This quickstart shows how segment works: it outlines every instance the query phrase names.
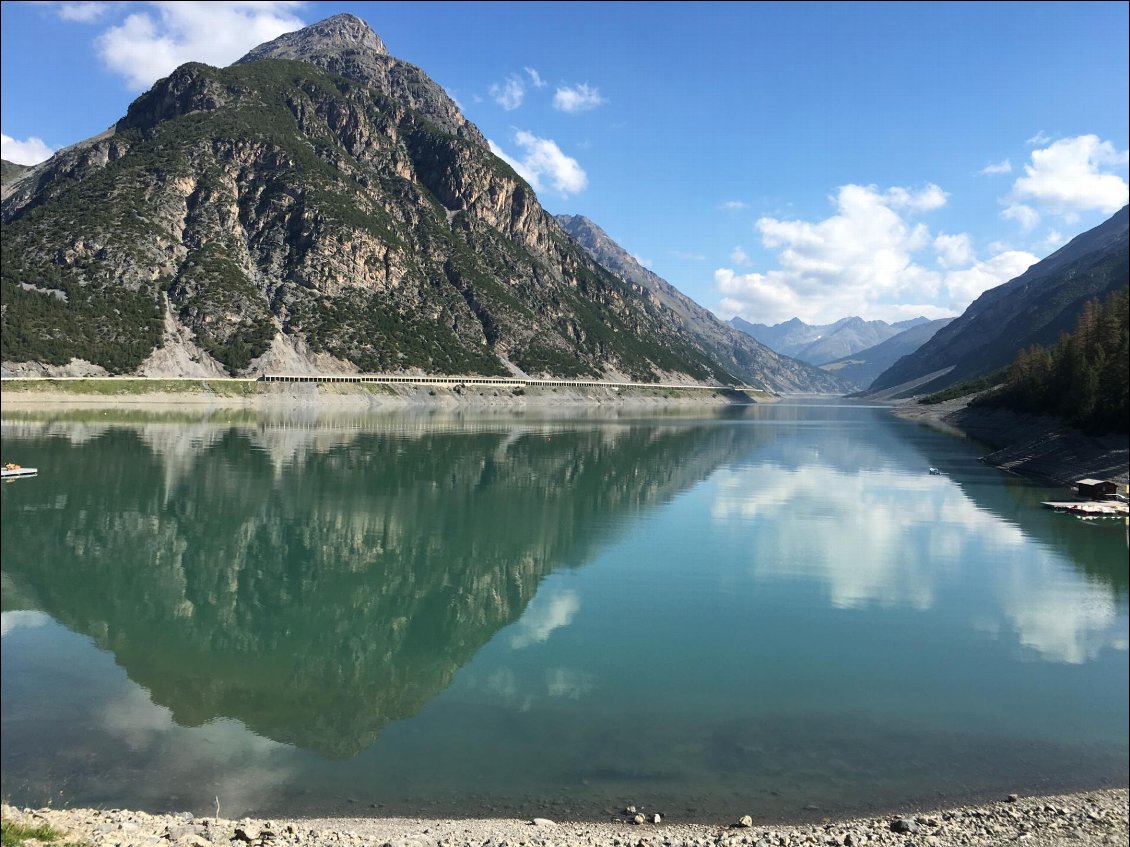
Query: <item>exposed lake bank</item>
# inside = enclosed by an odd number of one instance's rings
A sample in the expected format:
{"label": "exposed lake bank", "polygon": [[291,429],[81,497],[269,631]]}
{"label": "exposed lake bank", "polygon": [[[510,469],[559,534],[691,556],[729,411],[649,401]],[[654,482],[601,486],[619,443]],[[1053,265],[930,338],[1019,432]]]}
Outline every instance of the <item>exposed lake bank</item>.
{"label": "exposed lake bank", "polygon": [[910,401],[895,408],[894,414],[904,419],[924,422],[955,434],[963,434],[994,449],[982,458],[985,463],[1010,471],[1047,480],[1059,485],[1070,485],[1083,478],[1107,479],[1124,482],[1130,469],[1130,441],[1126,434],[1118,435],[1090,436],[1068,427],[1059,418],[1023,414],[1001,409],[969,406],[970,396],[930,405]]}
{"label": "exposed lake bank", "polygon": [[7,379],[3,382],[2,399],[4,407],[24,408],[50,406],[93,406],[117,408],[160,407],[225,408],[241,409],[315,405],[359,409],[374,408],[493,407],[515,408],[580,405],[660,406],[669,405],[695,406],[761,402],[772,398],[760,392],[739,392],[726,388],[614,386],[460,385],[416,383],[276,383],[231,379]]}
{"label": "exposed lake bank", "polygon": [[1128,791],[1122,788],[1043,797],[1010,797],[997,802],[940,809],[904,809],[893,815],[792,824],[771,823],[751,816],[715,824],[670,824],[641,809],[638,817],[626,809],[608,822],[566,822],[537,817],[529,819],[439,819],[405,818],[242,819],[238,821],[182,814],[152,815],[137,811],[3,807],[4,819],[30,826],[48,825],[61,832],[63,841],[102,847],[209,847],[216,844],[287,844],[314,847],[352,845],[391,845],[395,847],[479,847],[484,844],[536,847],[649,845],[654,844],[717,847],[802,845],[997,845],[1016,841],[1038,847],[1057,845],[1125,845],[1128,833]]}

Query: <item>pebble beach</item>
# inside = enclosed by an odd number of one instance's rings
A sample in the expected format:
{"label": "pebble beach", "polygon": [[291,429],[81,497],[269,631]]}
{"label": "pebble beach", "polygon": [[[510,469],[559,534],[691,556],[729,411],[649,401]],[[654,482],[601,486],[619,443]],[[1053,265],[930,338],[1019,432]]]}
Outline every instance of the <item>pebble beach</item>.
{"label": "pebble beach", "polygon": [[940,809],[907,809],[891,815],[790,825],[760,823],[753,814],[717,824],[669,824],[647,810],[626,806],[620,814],[604,822],[572,822],[543,819],[420,819],[398,818],[263,819],[232,820],[187,814],[152,815],[138,811],[3,807],[3,819],[33,827],[48,825],[63,834],[55,843],[96,847],[243,847],[364,847],[689,847],[793,847],[797,845],[864,845],[908,847],[931,845],[960,845],[967,846],[1021,844],[1031,847],[1114,845],[1125,847],[1130,836],[1127,789],[1107,789],[1044,797],[1007,796],[996,802]]}

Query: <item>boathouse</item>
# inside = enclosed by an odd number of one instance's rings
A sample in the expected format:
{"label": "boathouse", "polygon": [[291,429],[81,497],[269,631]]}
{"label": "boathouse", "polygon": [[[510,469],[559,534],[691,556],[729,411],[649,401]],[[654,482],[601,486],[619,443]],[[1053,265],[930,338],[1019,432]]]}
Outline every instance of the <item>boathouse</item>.
{"label": "boathouse", "polygon": [[1085,497],[1096,500],[1105,498],[1116,493],[1117,489],[1116,483],[1087,478],[1077,481],[1076,486],[1079,496]]}

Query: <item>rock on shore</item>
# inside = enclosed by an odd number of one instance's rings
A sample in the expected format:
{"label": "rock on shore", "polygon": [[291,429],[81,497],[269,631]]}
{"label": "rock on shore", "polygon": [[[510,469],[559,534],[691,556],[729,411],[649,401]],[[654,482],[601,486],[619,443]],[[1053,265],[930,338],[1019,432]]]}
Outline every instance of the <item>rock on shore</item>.
{"label": "rock on shore", "polygon": [[394,818],[354,818],[275,820],[245,819],[237,821],[181,814],[157,815],[121,810],[3,808],[3,818],[32,826],[47,824],[63,832],[66,843],[105,847],[244,847],[363,847],[650,847],[794,847],[798,845],[863,845],[911,847],[930,845],[959,845],[971,847],[1017,843],[1032,847],[1126,845],[1129,836],[1127,789],[1109,789],[1069,795],[1023,798],[1012,795],[996,803],[939,810],[906,810],[895,815],[799,825],[772,825],[759,821],[755,810],[738,810],[733,823],[717,825],[655,823],[652,817],[637,825],[622,817],[608,823],[551,822],[547,820],[437,820]]}

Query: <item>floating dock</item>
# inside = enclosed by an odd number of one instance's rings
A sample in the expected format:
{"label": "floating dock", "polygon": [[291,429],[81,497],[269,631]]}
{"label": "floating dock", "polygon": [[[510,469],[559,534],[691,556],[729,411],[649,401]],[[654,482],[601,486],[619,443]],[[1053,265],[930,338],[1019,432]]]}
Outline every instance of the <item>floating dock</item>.
{"label": "floating dock", "polygon": [[1126,518],[1130,512],[1127,504],[1116,501],[1045,501],[1041,505],[1059,512],[1063,512],[1085,518]]}
{"label": "floating dock", "polygon": [[10,479],[33,476],[37,475],[37,468],[31,468],[17,467],[15,468],[0,468],[0,478],[5,480]]}

